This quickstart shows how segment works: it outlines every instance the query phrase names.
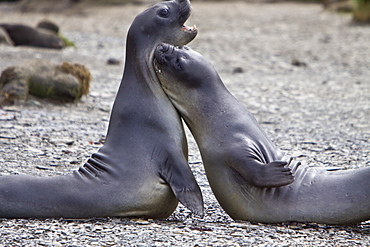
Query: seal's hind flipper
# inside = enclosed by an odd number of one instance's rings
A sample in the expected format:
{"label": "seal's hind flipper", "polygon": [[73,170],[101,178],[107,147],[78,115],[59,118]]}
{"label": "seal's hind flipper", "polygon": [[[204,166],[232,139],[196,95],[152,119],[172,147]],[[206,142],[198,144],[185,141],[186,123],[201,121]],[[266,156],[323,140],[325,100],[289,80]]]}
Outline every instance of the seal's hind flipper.
{"label": "seal's hind flipper", "polygon": [[189,166],[186,160],[182,161],[178,160],[173,160],[172,158],[168,158],[164,163],[160,170],[160,175],[166,182],[170,187],[176,197],[180,202],[194,213],[202,217],[204,213],[203,199],[201,191]]}

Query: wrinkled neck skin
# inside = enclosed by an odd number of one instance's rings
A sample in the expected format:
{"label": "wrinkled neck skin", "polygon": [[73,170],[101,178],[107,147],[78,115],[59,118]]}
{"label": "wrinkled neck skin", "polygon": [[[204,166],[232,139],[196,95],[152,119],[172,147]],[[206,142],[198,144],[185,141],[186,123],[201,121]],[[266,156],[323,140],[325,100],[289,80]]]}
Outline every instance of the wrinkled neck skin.
{"label": "wrinkled neck skin", "polygon": [[274,145],[260,126],[257,121],[244,105],[235,98],[228,90],[217,73],[206,78],[196,89],[184,89],[183,92],[188,92],[180,95],[169,92],[167,93],[175,106],[179,111],[195,138],[202,152],[209,152],[206,150],[218,150],[222,144],[228,146],[243,142],[247,143],[252,142],[268,155],[267,160],[281,159],[284,154]]}
{"label": "wrinkled neck skin", "polygon": [[[103,152],[107,149],[113,155],[119,156],[123,152],[122,147],[132,147],[133,144],[137,145],[135,153],[139,152],[140,148],[149,145],[154,145],[152,139],[171,133],[171,139],[178,143],[182,143],[183,152],[187,154],[187,146],[184,132],[179,115],[163,91],[155,74],[153,63],[154,50],[161,41],[157,39],[151,41],[149,37],[143,37],[143,35],[136,30],[129,30],[126,45],[126,58],[123,76],[112,110],[105,144],[100,151]],[[118,161],[122,157],[117,157]],[[129,142],[130,145],[124,144]],[[161,132],[159,136],[157,132]],[[162,140],[156,140],[157,142]]]}
{"label": "wrinkled neck skin", "polygon": [[[214,130],[225,125],[235,125],[236,123],[233,117],[235,111],[239,108],[240,104],[229,92],[224,85],[220,77],[217,74],[212,77],[208,76],[203,80],[201,84],[194,88],[186,88],[176,89],[176,92],[172,92],[171,87],[163,87],[166,93],[175,107],[180,112],[182,117],[192,132],[197,138],[199,141],[208,136],[216,137],[212,134]],[[163,79],[167,83],[171,84],[180,83],[173,80]],[[220,115],[224,119],[219,121]],[[229,119],[231,121],[223,121]]]}
{"label": "wrinkled neck skin", "polygon": [[138,93],[140,95],[152,95],[153,97],[160,98],[164,96],[163,90],[161,88],[158,80],[155,73],[153,65],[154,50],[160,42],[158,39],[153,40],[149,42],[149,37],[142,37],[145,35],[135,34],[130,33],[136,31],[130,31],[127,38],[127,43],[126,47],[130,49],[126,49],[126,59],[125,63],[124,74],[120,87],[120,93],[125,87],[129,87],[135,91],[126,93]]}

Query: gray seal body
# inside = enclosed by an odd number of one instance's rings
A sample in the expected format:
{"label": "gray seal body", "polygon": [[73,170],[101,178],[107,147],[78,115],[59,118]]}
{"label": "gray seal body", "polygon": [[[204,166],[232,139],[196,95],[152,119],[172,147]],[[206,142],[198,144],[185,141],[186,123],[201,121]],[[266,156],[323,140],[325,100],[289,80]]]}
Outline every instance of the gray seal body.
{"label": "gray seal body", "polygon": [[112,110],[105,144],[80,168],[71,175],[48,177],[38,177],[23,175],[14,175],[0,176],[0,217],[13,218],[48,217],[80,218],[114,216],[161,218],[168,217],[175,209],[179,201],[195,213],[203,214],[203,204],[201,192],[187,162],[187,146],[183,128],[179,115],[163,91],[155,75],[152,61],[154,48],[163,41],[176,45],[183,45],[195,38],[197,31],[183,26],[190,14],[190,4],[188,0],[179,0],[155,4],[136,17],[128,31],[126,47],[126,61],[122,81]]}
{"label": "gray seal body", "polygon": [[331,224],[352,224],[362,222],[370,219],[370,167],[349,170],[331,169],[316,167],[310,167],[294,161],[272,143],[247,108],[231,95],[213,67],[203,56],[187,47],[177,48],[163,43],[157,49],[154,62],[158,77],[164,90],[189,127],[199,147],[209,182],[216,197],[223,209],[234,219],[268,223],[291,222],[311,222]]}
{"label": "gray seal body", "polygon": [[57,34],[52,32],[45,29],[38,29],[30,27],[25,25],[17,24],[0,24],[0,28],[2,28],[6,33],[10,43],[15,46],[28,46],[45,48],[58,49],[62,49],[65,45],[63,41]]}

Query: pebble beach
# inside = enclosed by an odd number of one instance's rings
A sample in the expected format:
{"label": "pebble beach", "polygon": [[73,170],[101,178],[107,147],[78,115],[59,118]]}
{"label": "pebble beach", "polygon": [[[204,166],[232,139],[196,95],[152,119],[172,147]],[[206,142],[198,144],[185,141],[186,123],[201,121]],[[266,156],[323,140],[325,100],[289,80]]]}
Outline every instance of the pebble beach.
{"label": "pebble beach", "polygon": [[[370,166],[370,26],[353,24],[351,15],[324,11],[322,5],[291,2],[268,3],[230,2],[197,2],[192,2],[193,12],[186,25],[196,25],[199,30],[198,37],[188,45],[202,54],[210,61],[219,73],[227,87],[253,114],[276,145],[296,159],[313,166],[354,168]],[[50,176],[66,174],[76,169],[103,145],[108,125],[110,111],[123,73],[126,33],[134,17],[150,3],[86,8],[78,11],[54,13],[20,12],[11,4],[0,4],[0,22],[16,22],[34,26],[43,19],[50,19],[60,26],[62,34],[75,43],[75,47],[69,47],[62,50],[53,50],[25,47],[14,47],[0,43],[0,71],[30,59],[43,59],[57,63],[65,61],[84,64],[92,74],[90,93],[75,104],[58,104],[30,97],[26,102],[0,108],[0,175],[15,174],[31,174],[37,176]],[[334,226],[310,223],[265,224],[232,220],[222,209],[213,195],[206,178],[198,148],[188,130],[189,163],[202,190],[205,204],[205,218],[196,217],[180,204],[174,213],[167,219],[160,220],[148,219],[105,218],[73,220],[67,219],[0,219],[0,246],[370,246],[370,221],[352,226]],[[119,65],[106,64],[109,59],[121,61]]]}

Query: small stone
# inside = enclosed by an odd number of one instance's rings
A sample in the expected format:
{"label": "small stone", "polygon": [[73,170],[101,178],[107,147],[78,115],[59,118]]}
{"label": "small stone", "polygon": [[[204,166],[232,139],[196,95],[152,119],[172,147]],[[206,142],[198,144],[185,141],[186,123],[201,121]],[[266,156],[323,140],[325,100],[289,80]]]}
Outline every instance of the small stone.
{"label": "small stone", "polygon": [[17,136],[10,133],[0,133],[0,139],[17,139]]}
{"label": "small stone", "polygon": [[243,73],[244,72],[243,68],[239,67],[237,67],[233,69],[233,73],[235,74],[236,73]]}
{"label": "small stone", "polygon": [[119,65],[121,63],[120,60],[114,58],[110,58],[107,60],[107,64],[110,65]]}
{"label": "small stone", "polygon": [[307,64],[306,63],[301,61],[297,59],[293,59],[291,64],[298,67],[307,67]]}

